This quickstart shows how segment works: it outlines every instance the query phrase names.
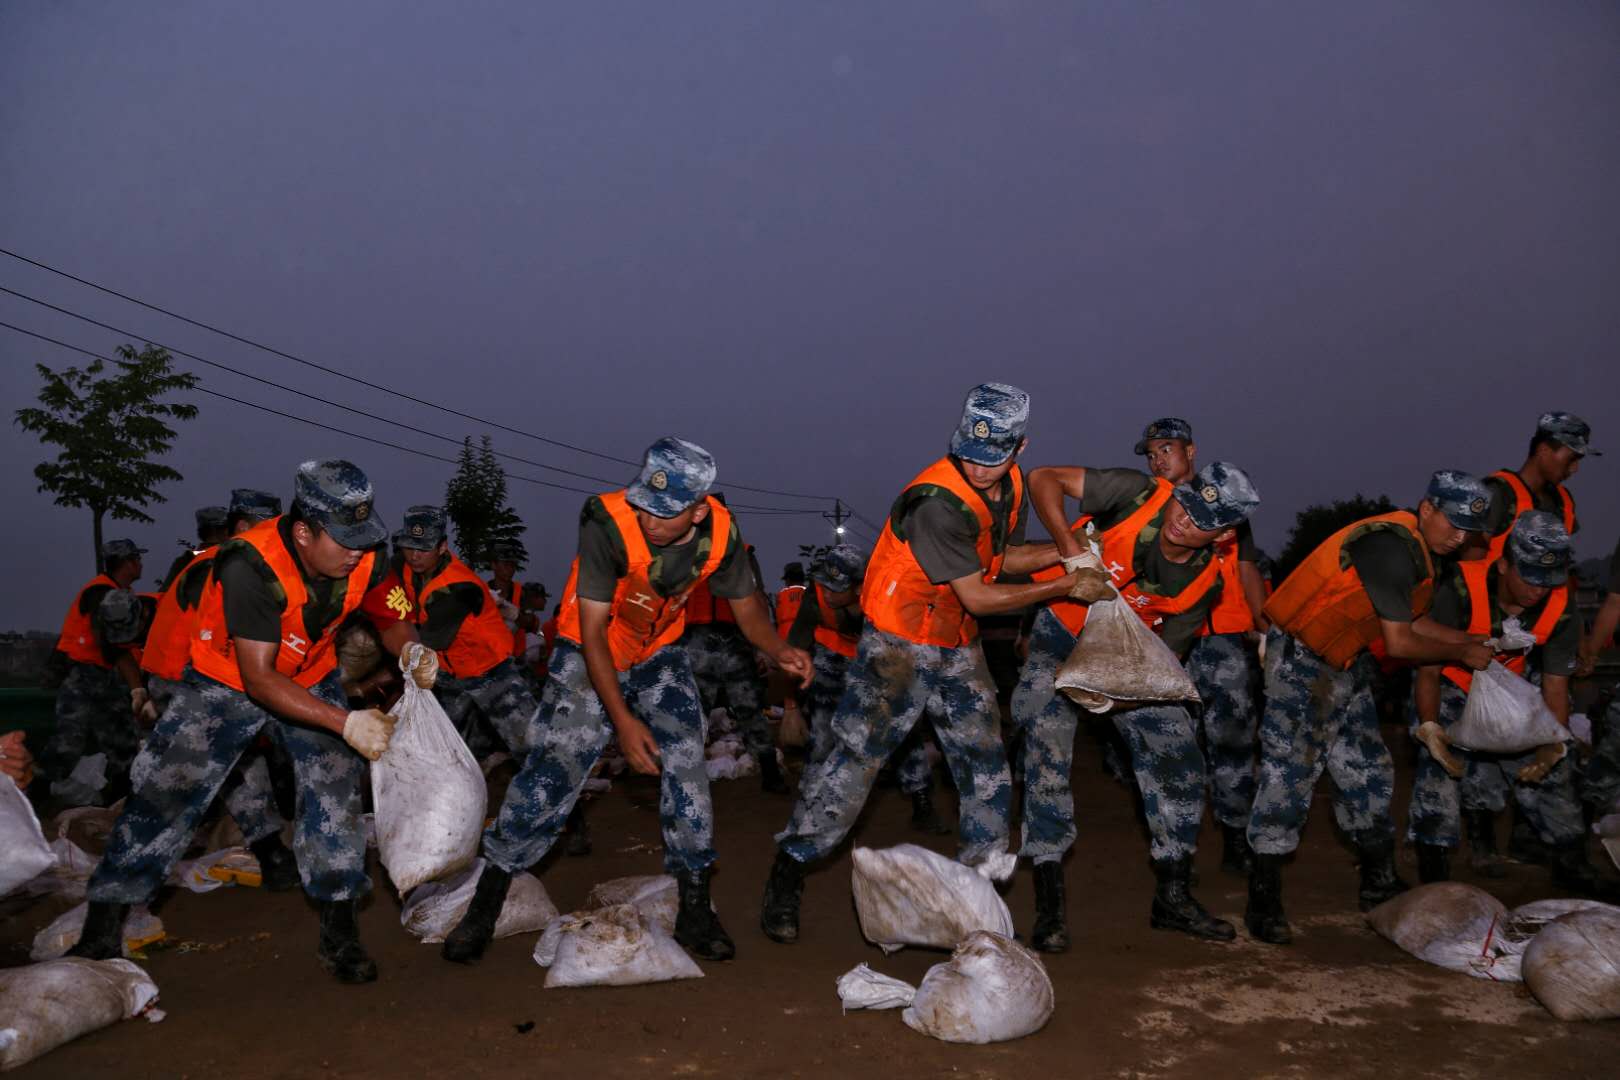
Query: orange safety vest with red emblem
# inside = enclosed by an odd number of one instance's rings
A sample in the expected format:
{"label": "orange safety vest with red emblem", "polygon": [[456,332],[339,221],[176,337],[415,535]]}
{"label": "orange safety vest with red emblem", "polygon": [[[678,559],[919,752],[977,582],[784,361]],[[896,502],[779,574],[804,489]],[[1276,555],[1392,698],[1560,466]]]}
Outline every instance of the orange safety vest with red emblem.
{"label": "orange safety vest with red emblem", "polygon": [[[684,629],[686,603],[693,590],[719,569],[729,549],[731,516],[722,503],[707,496],[712,539],[709,554],[696,580],[671,597],[660,596],[652,584],[650,574],[653,556],[623,489],[598,496],[619,532],[627,554],[627,570],[615,587],[607,630],[608,643],[617,670],[626,671],[678,640]],[[579,562],[576,554],[564,591],[558,622],[558,636],[577,644],[583,644],[577,589]]]}
{"label": "orange safety vest with red emblem", "polygon": [[785,587],[778,592],[775,601],[776,626],[779,637],[786,640],[794,620],[802,604],[806,589],[804,585],[793,585]]}
{"label": "orange safety vest with red emblem", "polygon": [[[1143,530],[1161,517],[1175,486],[1161,478],[1155,478],[1153,490],[1130,515],[1101,533],[1102,561],[1120,595],[1148,627],[1155,627],[1167,617],[1189,611],[1205,597],[1221,578],[1219,561],[1212,556],[1197,576],[1175,596],[1144,592],[1136,584],[1138,578],[1134,567],[1137,542]],[[1090,606],[1062,596],[1049,602],[1051,610],[1073,634],[1078,635],[1086,622]],[[1066,574],[1060,565],[1035,573],[1034,578],[1041,581],[1054,580]],[[1070,529],[1080,529],[1089,516],[1078,518]]]}
{"label": "orange safety vest with red emblem", "polygon": [[[1499,535],[1489,538],[1484,561],[1488,564],[1501,557],[1505,550],[1509,534],[1519,518],[1528,511],[1536,509],[1536,504],[1529,490],[1517,473],[1509,470],[1498,470],[1490,475],[1504,482],[1515,495],[1515,512],[1513,518]],[[1575,527],[1575,507],[1572,495],[1563,485],[1555,485],[1560,500],[1563,523],[1567,533],[1573,534]]]}
{"label": "orange safety vest with red emblem", "polygon": [[[1456,564],[1466,584],[1471,608],[1471,617],[1465,632],[1488,637],[1492,631],[1491,599],[1488,586],[1488,576],[1493,563],[1483,560],[1469,560]],[[1542,613],[1529,631],[1533,635],[1538,646],[1546,644],[1568,606],[1569,589],[1557,588],[1548,593]],[[1473,671],[1456,665],[1442,666],[1442,675],[1465,691],[1471,687]],[[1523,675],[1528,655],[1527,651],[1516,653],[1497,653],[1494,658],[1510,671]]]}
{"label": "orange safety vest with red emblem", "polygon": [[1433,561],[1419,530],[1417,516],[1409,511],[1396,511],[1355,522],[1329,537],[1290,574],[1267,601],[1263,611],[1279,628],[1295,637],[1331,666],[1344,671],[1361,651],[1382,640],[1381,622],[1345,550],[1349,543],[1375,529],[1401,530],[1416,538],[1425,560],[1425,578],[1412,590],[1411,605],[1413,619],[1423,615],[1429,608],[1434,589]]}
{"label": "orange safety vest with red emblem", "polygon": [[489,586],[452,552],[445,566],[417,593],[416,574],[407,567],[403,573],[405,593],[412,605],[414,622],[419,626],[426,624],[428,602],[433,594],[451,585],[461,583],[474,584],[482,591],[484,602],[478,613],[464,618],[449,646],[438,653],[442,668],[454,678],[471,678],[485,674],[511,656],[512,631],[506,626]]}
{"label": "orange safety vest with red emblem", "polygon": [[[298,563],[279,532],[280,515],[262,522],[233,538],[254,548],[275,576],[285,595],[275,669],[306,689],[314,686],[337,667],[336,631],[346,617],[362,604],[378,556],[375,551],[366,553],[348,577],[341,612],[326,625],[318,641],[308,640],[303,611],[309,593]],[[196,672],[240,691],[245,689],[225,617],[222,586],[213,572],[199,601],[195,635],[191,640],[190,661]]]}
{"label": "orange safety vest with red emblem", "polygon": [[846,658],[853,658],[856,654],[859,639],[857,635],[849,635],[839,630],[835,611],[828,602],[826,587],[818,581],[815,586],[819,618],[814,631],[814,639],[816,643]]}
{"label": "orange safety vest with red emblem", "polygon": [[148,630],[145,647],[140,662],[141,669],[149,674],[174,681],[179,680],[190,657],[191,642],[194,635],[200,607],[188,610],[180,605],[178,587],[182,579],[201,562],[210,563],[218,549],[216,545],[195,554],[172,578],[158,600],[157,608]]}
{"label": "orange safety vest with red emblem", "polygon": [[93,612],[80,611],[85,592],[94,587],[105,586],[114,589],[119,588],[118,583],[105,574],[99,574],[82,588],[75,596],[63,624],[56,648],[74,661],[104,668],[112,667],[105,658],[92,621]]}
{"label": "orange safety vest with red emblem", "polygon": [[729,601],[723,598],[716,598],[705,580],[692,589],[687,598],[685,617],[687,625],[698,625],[716,623],[735,625],[736,621]]}
{"label": "orange safety vest with red emblem", "polygon": [[1256,629],[1256,623],[1241,581],[1238,539],[1234,536],[1216,542],[1214,556],[1220,567],[1220,573],[1223,583],[1221,594],[1210,613],[1202,636],[1243,633]]}
{"label": "orange safety vest with red emblem", "polygon": [[[973,514],[978,525],[976,548],[985,583],[996,581],[1005,557],[1005,538],[993,537],[994,517],[982,493],[972,487],[949,456],[928,466],[906,486],[892,509],[879,538],[868,567],[861,602],[866,617],[877,628],[918,644],[952,647],[967,645],[977,639],[977,624],[961,604],[950,584],[933,584],[918,563],[907,541],[896,534],[895,527],[922,488],[938,488],[953,496]],[[1006,521],[1016,523],[1024,497],[1024,476],[1016,464],[1011,470],[1011,500]]]}

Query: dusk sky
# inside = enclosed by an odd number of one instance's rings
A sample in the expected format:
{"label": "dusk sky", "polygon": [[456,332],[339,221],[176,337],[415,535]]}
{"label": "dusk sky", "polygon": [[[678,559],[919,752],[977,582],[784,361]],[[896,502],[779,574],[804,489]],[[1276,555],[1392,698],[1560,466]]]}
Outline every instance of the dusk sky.
{"label": "dusk sky", "polygon": [[[878,522],[904,481],[944,451],[966,389],[982,380],[1016,383],[1034,395],[1027,464],[1129,465],[1141,426],[1163,414],[1191,419],[1204,461],[1226,458],[1250,471],[1264,499],[1254,523],[1262,546],[1277,551],[1298,508],[1360,491],[1415,502],[1431,469],[1517,466],[1541,411],[1568,408],[1591,421],[1599,449],[1575,479],[1582,558],[1609,554],[1620,522],[1620,5],[1604,2],[977,2],[718,3],[80,2],[9,0],[0,5],[0,247],[305,358],[509,427],[630,460],[667,432],[705,444],[733,501],[809,512],[742,517],[772,581],[799,542],[825,542],[833,495]],[[519,474],[594,491],[624,484],[634,467],[561,449],[325,375],[0,256],[0,285],[131,331],[119,335],[0,293],[0,320],[103,353],[144,338],[448,437],[493,435],[497,449],[601,481],[507,462],[536,577],[561,592],[583,495],[522,482]],[[149,526],[107,525],[149,547],[146,585],[162,573],[201,504],[223,503],[233,485],[289,491],[300,460],[345,456],[368,470],[391,528],[408,504],[440,501],[452,467],[203,396],[168,461],[185,475]],[[7,423],[0,493],[12,524],[0,540],[11,583],[0,627],[54,629],[90,567],[89,515],[34,492],[39,443]],[[181,359],[210,389],[443,456],[455,447]],[[8,417],[37,391],[33,364],[80,365],[85,358],[0,328],[0,396]],[[743,492],[735,483],[825,499]]]}

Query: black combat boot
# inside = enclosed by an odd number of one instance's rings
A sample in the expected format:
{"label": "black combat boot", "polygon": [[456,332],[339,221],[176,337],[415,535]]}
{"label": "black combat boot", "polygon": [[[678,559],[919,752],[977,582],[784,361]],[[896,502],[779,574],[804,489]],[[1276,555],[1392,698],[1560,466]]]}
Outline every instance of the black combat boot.
{"label": "black combat boot", "polygon": [[565,823],[566,835],[564,852],[567,856],[576,857],[588,855],[593,850],[590,834],[584,811],[584,802],[577,800]]}
{"label": "black combat boot", "polygon": [[790,789],[784,776],[775,749],[755,755],[760,769],[761,787],[764,792],[774,794],[790,794]]}
{"label": "black combat boot", "polygon": [[1421,883],[1441,882],[1450,880],[1450,849],[1440,845],[1419,842],[1416,846],[1418,858],[1418,872]]}
{"label": "black combat boot", "polygon": [[1217,941],[1232,941],[1236,935],[1232,925],[1211,915],[1189,892],[1189,882],[1192,860],[1190,855],[1174,860],[1154,860],[1152,864],[1158,882],[1151,908],[1150,925],[1156,929],[1176,930],[1200,938]]}
{"label": "black combat boot", "polygon": [[1490,809],[1463,810],[1462,817],[1467,841],[1470,850],[1469,865],[1473,872],[1489,878],[1501,878],[1504,874],[1496,844],[1495,815]]}
{"label": "black combat boot", "polygon": [[357,911],[358,901],[354,899],[319,901],[319,934],[318,957],[324,969],[342,983],[356,984],[374,982],[378,977],[378,968],[359,941]]}
{"label": "black combat boot", "polygon": [[112,902],[90,901],[79,940],[65,955],[95,960],[119,958],[123,956],[123,927],[129,911],[129,905]]}
{"label": "black combat boot", "polygon": [[713,911],[709,888],[710,868],[695,871],[684,871],[676,875],[679,897],[679,905],[674,935],[676,941],[690,952],[703,959],[715,961],[731,960],[735,955],[735,946]]}
{"label": "black combat boot", "polygon": [[1255,852],[1249,879],[1249,893],[1245,916],[1245,925],[1256,940],[1275,945],[1291,944],[1292,937],[1281,900],[1281,870],[1283,856]]}
{"label": "black combat boot", "polygon": [[767,937],[782,944],[797,941],[799,929],[799,911],[804,879],[804,866],[784,851],[779,849],[772,867],[763,899],[761,915],[761,928]]}
{"label": "black combat boot", "polygon": [[462,964],[474,964],[479,961],[491,941],[512,880],[511,874],[492,863],[486,862],[479,878],[473,898],[461,920],[446,938],[441,950],[444,960]]}
{"label": "black combat boot", "polygon": [[1550,863],[1552,881],[1559,888],[1608,903],[1620,902],[1620,887],[1599,875],[1588,859],[1584,836],[1569,843],[1549,848],[1552,853]]}
{"label": "black combat boot", "polygon": [[913,808],[911,819],[911,825],[914,830],[933,835],[946,835],[954,831],[938,815],[932,800],[932,784],[911,796]]}
{"label": "black combat boot", "polygon": [[283,843],[279,833],[272,833],[248,845],[260,865],[262,886],[271,892],[285,892],[301,888],[301,878],[294,855]]}
{"label": "black combat boot", "polygon": [[1398,874],[1395,866],[1393,837],[1385,835],[1363,834],[1356,839],[1359,856],[1360,882],[1358,897],[1359,910],[1368,911],[1411,888]]}
{"label": "black combat boot", "polygon": [[1030,937],[1031,947],[1039,952],[1056,953],[1068,951],[1070,942],[1065,913],[1065,888],[1061,859],[1034,864],[1034,877],[1036,904],[1036,917]]}
{"label": "black combat boot", "polygon": [[1557,849],[1543,842],[1534,828],[1515,804],[1508,848],[1508,857],[1521,862],[1539,865],[1553,865],[1558,855]]}
{"label": "black combat boot", "polygon": [[1220,868],[1224,871],[1239,875],[1247,875],[1252,867],[1252,852],[1247,841],[1245,827],[1224,825],[1220,826],[1223,836],[1223,854]]}

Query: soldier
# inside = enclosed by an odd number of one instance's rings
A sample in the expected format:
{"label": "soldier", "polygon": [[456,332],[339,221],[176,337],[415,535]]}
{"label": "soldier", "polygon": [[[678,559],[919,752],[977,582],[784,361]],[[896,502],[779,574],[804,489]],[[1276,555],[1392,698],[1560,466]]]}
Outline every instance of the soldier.
{"label": "soldier", "polygon": [[194,511],[198,539],[196,548],[185,547],[171,563],[166,574],[159,580],[161,589],[166,589],[173,584],[178,574],[203,550],[216,546],[231,535],[228,528],[229,508],[221,506],[205,506]]}
{"label": "soldier", "polygon": [[801,787],[791,821],[777,837],[778,849],[765,892],[761,916],[762,932],[779,943],[797,940],[805,863],[829,855],[854,824],[881,767],[931,704],[941,716],[935,728],[960,793],[960,859],[970,865],[991,861],[991,873],[1007,876],[1011,780],[998,722],[996,694],[977,635],[974,616],[1015,610],[1067,593],[1081,581],[1073,572],[1053,581],[1021,585],[997,584],[998,575],[1028,573],[1055,565],[1059,559],[1055,545],[1024,543],[1027,514],[1023,474],[1014,460],[1024,448],[1030,398],[1023,390],[1003,384],[983,384],[970,391],[948,453],[910,481],[895,501],[871,559],[860,599],[866,621],[831,726],[836,741],[830,754]]}
{"label": "soldier", "polygon": [[[786,640],[806,590],[806,575],[803,563],[795,562],[785,563],[782,576],[783,586],[775,595],[773,607],[778,635]],[[801,702],[798,694],[793,689],[785,689],[783,695],[783,725],[785,729],[791,722],[796,729],[804,730],[804,721],[800,716]]]}
{"label": "soldier", "polygon": [[[1223,835],[1222,870],[1246,875],[1251,865],[1245,834],[1255,788],[1255,752],[1258,712],[1255,696],[1259,679],[1257,643],[1267,624],[1263,612],[1265,593],[1257,563],[1259,554],[1247,519],[1215,544],[1213,550],[1223,584],[1217,600],[1186,657],[1186,668],[1198,689],[1203,707],[1197,721],[1209,768],[1212,811]],[[1146,457],[1151,474],[1175,485],[1188,483],[1196,471],[1197,447],[1188,421],[1169,416],[1148,424],[1134,452]]]}
{"label": "soldier", "polygon": [[[1179,656],[1185,657],[1220,604],[1226,579],[1217,549],[1245,522],[1260,500],[1245,472],[1218,461],[1179,484],[1131,469],[1041,468],[1030,473],[1031,502],[1066,560],[1085,554],[1085,523],[1101,527],[1101,556],[1113,587],[1099,596],[1118,595]],[[1013,719],[1025,741],[1023,855],[1034,859],[1037,916],[1030,940],[1036,950],[1060,953],[1068,948],[1061,860],[1076,837],[1071,782],[1073,746],[1080,718],[1079,706],[1054,689],[1056,672],[1075,647],[1090,607],[1071,598],[1054,599],[1036,616],[1029,653],[1012,705]],[[1125,740],[1146,815],[1156,885],[1149,925],[1226,942],[1236,937],[1232,924],[1211,916],[1190,893],[1192,862],[1204,811],[1206,766],[1191,715],[1181,702],[1115,709],[1110,718]],[[1064,496],[1078,500],[1082,517],[1071,524],[1064,513]]]}
{"label": "soldier", "polygon": [[511,629],[513,640],[512,657],[526,673],[532,670],[535,660],[530,655],[530,635],[538,633],[548,599],[547,589],[540,582],[526,583],[515,578],[524,554],[520,545],[509,541],[500,541],[492,545],[490,558],[492,574],[487,583],[498,602],[503,618]]}
{"label": "soldier", "polygon": [[[357,936],[356,902],[370,890],[361,817],[362,757],[375,761],[388,746],[394,720],[377,709],[347,710],[335,658],[335,630],[382,574],[385,561],[373,550],[388,534],[373,510],[371,484],[359,469],[346,461],[310,461],[297,471],[292,513],[264,521],[220,547],[200,602],[189,667],[143,752],[143,781],[125,806],[88,888],[89,908],[75,955],[99,960],[121,955],[121,929],[130,904],[148,901],[163,883],[237,760],[262,728],[287,748],[300,790],[294,843],[304,887],[320,908],[319,960],[340,982],[373,982],[378,971]],[[417,684],[431,687],[437,659],[415,642],[414,627],[400,623],[384,637],[391,652],[405,649]]]}
{"label": "soldier", "polygon": [[83,756],[105,753],[107,782],[99,797],[111,804],[127,790],[129,767],[139,745],[134,713],[146,704],[135,653],[130,649],[141,629],[139,623],[124,636],[109,635],[95,617],[102,600],[113,590],[128,590],[141,575],[143,549],[127,538],[105,541],[102,548],[104,570],[80,590],[66,616],[55,648],[70,664],[55,700],[55,727],[38,760],[41,773],[53,783],[63,783]]}
{"label": "soldier", "polygon": [[466,914],[446,939],[442,955],[452,962],[475,963],[488,946],[513,874],[539,861],[556,840],[609,736],[615,734],[630,766],[639,773],[661,776],[660,813],[667,871],[676,878],[679,894],[675,939],[702,959],[728,960],[736,950],[710,906],[709,877],[714,860],[712,807],[704,761],[703,714],[687,654],[679,647],[685,603],[697,584],[707,581],[714,595],[730,601],[738,626],[749,642],[802,683],[812,676],[810,657],[776,637],[744,545],[730,512],[708,493],[715,479],[715,461],[701,446],[668,436],[648,447],[640,473],[627,488],[588,499],[581,513],[578,553],[562,598],[558,636],[541,702],[524,743],[529,748],[521,769],[508,788],[499,815],[484,836],[485,864]]}
{"label": "soldier", "polygon": [[1556,411],[1541,414],[1525,460],[1518,470],[1499,469],[1483,479],[1491,499],[1482,539],[1466,551],[1465,558],[1483,557],[1493,562],[1501,557],[1511,528],[1519,516],[1533,509],[1549,512],[1560,518],[1571,537],[1579,529],[1574,500],[1565,484],[1578,470],[1582,460],[1589,452],[1590,427],[1584,420],[1568,412]]}
{"label": "soldier", "polygon": [[1378,640],[1391,659],[1425,663],[1455,663],[1476,671],[1488,666],[1492,653],[1480,637],[1440,625],[1428,615],[1434,588],[1433,556],[1452,554],[1484,527],[1489,496],[1478,478],[1444,469],[1434,474],[1416,511],[1397,511],[1354,522],[1324,541],[1276,589],[1264,608],[1272,623],[1265,642],[1266,703],[1260,729],[1261,774],[1247,834],[1254,856],[1245,921],[1255,938],[1272,944],[1288,944],[1292,937],[1281,902],[1280,864],[1298,845],[1317,780],[1325,766],[1336,784],[1335,817],[1360,851],[1360,908],[1367,910],[1407,889],[1394,866],[1393,764],[1378,729],[1374,685],[1377,664],[1367,648]]}
{"label": "soldier", "polygon": [[[1420,880],[1427,882],[1449,879],[1449,854],[1459,841],[1459,776],[1462,814],[1483,820],[1485,829],[1505,806],[1509,790],[1543,843],[1553,852],[1553,883],[1582,894],[1600,891],[1601,885],[1587,858],[1584,821],[1575,793],[1575,762],[1563,740],[1508,757],[1451,749],[1446,731],[1462,716],[1472,672],[1454,664],[1421,666],[1414,687],[1414,724],[1420,747],[1408,834],[1418,847]],[[1500,559],[1442,563],[1430,616],[1439,624],[1494,640],[1503,633],[1505,620],[1513,619],[1536,640],[1531,650],[1498,651],[1494,659],[1521,675],[1532,662],[1548,709],[1567,727],[1570,708],[1570,676],[1577,666],[1581,626],[1566,587],[1571,560],[1570,538],[1556,515],[1534,510],[1518,515]]]}

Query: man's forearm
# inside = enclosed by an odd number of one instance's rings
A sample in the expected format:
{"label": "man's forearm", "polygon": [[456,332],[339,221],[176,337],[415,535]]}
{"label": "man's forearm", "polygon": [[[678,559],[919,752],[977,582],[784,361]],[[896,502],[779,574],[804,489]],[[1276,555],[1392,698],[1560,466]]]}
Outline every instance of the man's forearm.
{"label": "man's forearm", "polygon": [[1542,691],[1544,702],[1563,726],[1568,727],[1571,706],[1570,689],[1570,679],[1566,676],[1544,676],[1542,680]]}
{"label": "man's forearm", "polygon": [[1414,704],[1419,723],[1438,722],[1440,687],[1440,668],[1432,666],[1425,666],[1417,670],[1414,677]]}
{"label": "man's forearm", "polygon": [[1062,558],[1056,543],[1046,543],[1027,544],[1011,547],[1006,550],[1001,573],[1018,575],[1034,573],[1059,564]]}
{"label": "man's forearm", "polygon": [[1473,637],[1452,631],[1457,640],[1447,640],[1419,632],[1415,624],[1392,624],[1385,622],[1383,626],[1383,634],[1386,650],[1390,658],[1418,663],[1436,663],[1461,662],[1464,657],[1464,647],[1475,642]]}
{"label": "man's forearm", "polygon": [[348,711],[326,703],[291,679],[273,669],[251,674],[245,669],[242,673],[246,693],[253,701],[278,718],[305,726],[323,729],[341,735],[348,715]]}
{"label": "man's forearm", "polygon": [[959,599],[970,614],[981,617],[1016,611],[1068,594],[1070,577],[1050,581],[1025,584],[988,584],[977,578],[967,579],[974,584],[953,583]]}
{"label": "man's forearm", "polygon": [[750,644],[768,657],[775,657],[786,643],[778,635],[768,615],[766,606],[760,594],[754,593],[747,597],[731,601],[731,607],[739,629]]}

